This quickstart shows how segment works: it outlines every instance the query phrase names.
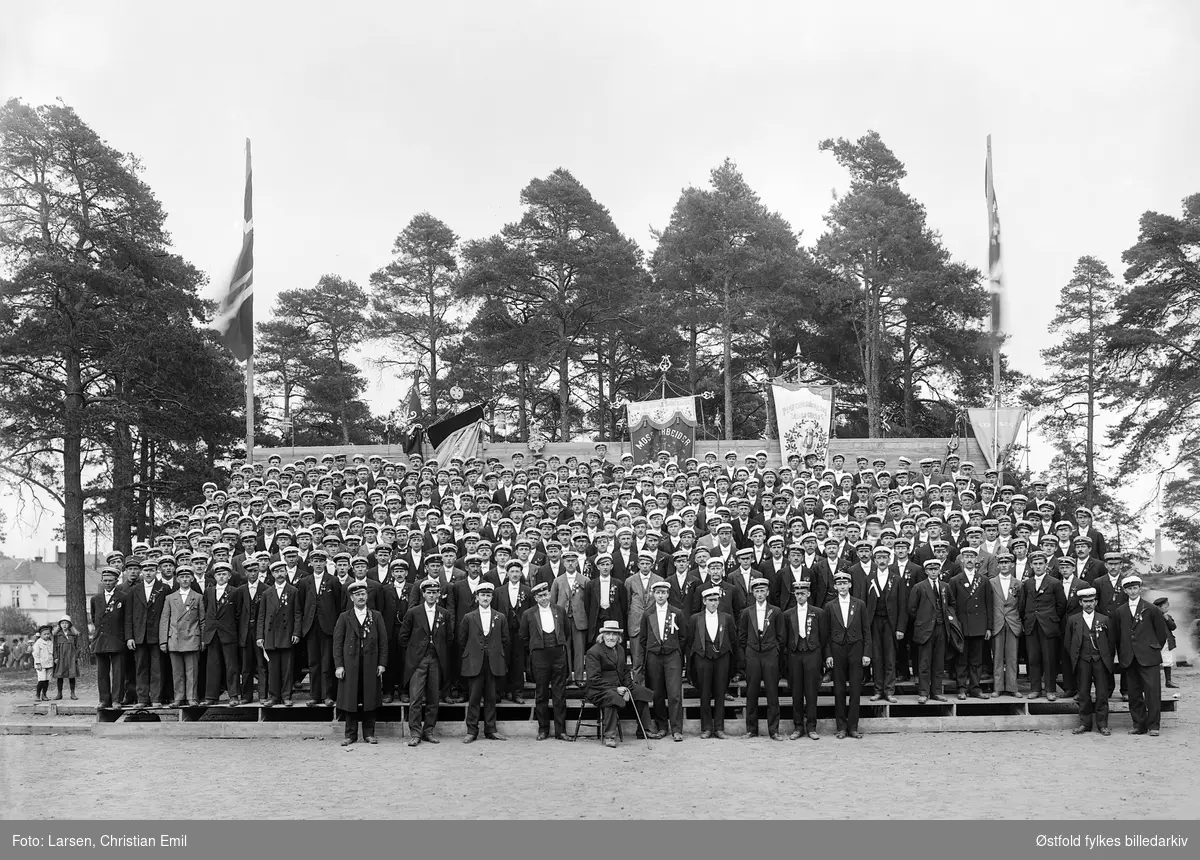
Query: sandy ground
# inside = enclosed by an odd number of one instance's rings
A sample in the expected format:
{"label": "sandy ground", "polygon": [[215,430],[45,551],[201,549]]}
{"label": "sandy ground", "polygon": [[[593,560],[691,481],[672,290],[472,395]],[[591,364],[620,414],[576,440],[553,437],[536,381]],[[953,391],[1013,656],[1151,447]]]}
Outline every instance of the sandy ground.
{"label": "sandy ground", "polygon": [[171,809],[171,816],[203,818],[638,818],[1078,818],[1200,818],[1200,789],[1195,778],[1200,758],[1200,709],[1187,701],[1200,673],[1191,668],[1176,671],[1184,701],[1159,738],[1127,736],[1120,722],[1111,738],[1055,732],[1023,732],[867,735],[863,740],[774,742],[764,739],[656,741],[651,749],[630,739],[613,751],[590,739],[571,744],[521,738],[463,746],[460,725],[442,725],[443,743],[410,749],[400,738],[382,737],[378,746],[339,747],[334,739],[186,740],[144,737],[0,736],[0,787],[5,818],[108,818],[136,811]]}

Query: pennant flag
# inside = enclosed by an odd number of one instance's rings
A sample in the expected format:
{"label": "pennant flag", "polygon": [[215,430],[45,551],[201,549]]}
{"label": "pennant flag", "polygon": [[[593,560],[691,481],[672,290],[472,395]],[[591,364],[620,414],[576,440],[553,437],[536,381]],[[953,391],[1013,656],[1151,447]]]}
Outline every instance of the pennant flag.
{"label": "pennant flag", "polygon": [[834,386],[826,385],[790,384],[780,378],[772,379],[772,392],[774,400],[781,461],[786,465],[789,455],[796,454],[803,458],[811,454],[817,457],[819,465],[823,468],[828,465],[830,432],[832,424],[834,396]]}
{"label": "pennant flag", "polygon": [[452,457],[459,457],[464,460],[476,456],[480,448],[481,433],[484,416],[484,409],[482,404],[449,417],[427,428],[425,434],[429,443],[435,450],[435,456],[441,466],[446,466]]}
{"label": "pennant flag", "polygon": [[1001,231],[996,198],[993,182],[993,173],[991,135],[987,136],[987,152],[985,170],[985,192],[988,210],[989,228],[989,250],[988,254],[989,274],[989,291],[991,295],[991,307],[992,333],[998,335],[1002,330],[1001,310],[1003,291],[1003,269],[1001,255]]}
{"label": "pennant flag", "polygon": [[992,408],[982,407],[967,409],[973,431],[989,468],[998,468],[996,459],[1003,459],[1006,452],[1016,441],[1019,429],[1026,415],[1024,408]]}
{"label": "pennant flag", "polygon": [[244,204],[244,218],[242,247],[232,275],[227,293],[221,298],[213,323],[213,328],[217,330],[223,343],[227,346],[239,361],[245,361],[253,354],[253,235],[251,145],[247,138]]}

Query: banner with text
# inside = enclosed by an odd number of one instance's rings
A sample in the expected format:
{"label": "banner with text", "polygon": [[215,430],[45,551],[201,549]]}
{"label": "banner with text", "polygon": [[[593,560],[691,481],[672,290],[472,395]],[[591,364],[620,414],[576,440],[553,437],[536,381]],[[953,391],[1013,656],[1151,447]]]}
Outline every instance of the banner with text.
{"label": "banner with text", "polygon": [[636,425],[632,426],[630,431],[631,447],[635,465],[653,462],[660,451],[667,451],[676,462],[681,464],[687,459],[694,456],[696,421],[676,412],[665,422],[659,423],[643,415]]}
{"label": "banner with text", "polygon": [[1003,457],[1006,451],[1016,440],[1019,429],[1027,412],[1021,408],[968,408],[968,413],[974,434],[981,448],[988,467],[995,468],[996,464],[993,452],[993,439],[996,449]]}
{"label": "banner with text", "polygon": [[695,396],[654,399],[628,403],[627,408],[627,426],[631,429],[639,424],[642,417],[646,417],[663,426],[677,413],[685,419],[694,423],[697,422]]}
{"label": "banner with text", "polygon": [[805,385],[789,383],[777,379],[772,381],[772,391],[774,397],[778,436],[782,461],[786,464],[788,456],[795,454],[804,457],[809,454],[815,454],[822,469],[828,465],[828,448],[833,411],[834,387],[829,385]]}

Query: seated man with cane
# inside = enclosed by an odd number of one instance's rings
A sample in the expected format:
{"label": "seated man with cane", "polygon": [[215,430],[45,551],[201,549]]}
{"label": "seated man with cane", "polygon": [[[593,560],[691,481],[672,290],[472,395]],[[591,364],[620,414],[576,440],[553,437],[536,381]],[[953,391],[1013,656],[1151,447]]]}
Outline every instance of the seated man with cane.
{"label": "seated man with cane", "polygon": [[[634,701],[639,727],[645,727],[649,718],[647,703],[653,701],[653,693],[646,687],[633,684],[624,649],[621,644],[624,632],[617,621],[609,620],[602,623],[597,642],[588,651],[585,658],[585,671],[587,678],[585,693],[586,700],[601,710],[605,746],[617,748],[619,710],[626,701]],[[647,733],[640,728],[639,733],[648,738],[658,739],[664,736],[658,731]]]}

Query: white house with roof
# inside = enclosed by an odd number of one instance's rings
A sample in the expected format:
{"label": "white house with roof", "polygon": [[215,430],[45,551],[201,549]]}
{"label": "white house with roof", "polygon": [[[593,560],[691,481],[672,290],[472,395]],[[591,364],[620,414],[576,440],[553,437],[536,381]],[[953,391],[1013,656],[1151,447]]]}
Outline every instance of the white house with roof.
{"label": "white house with roof", "polygon": [[[14,607],[29,614],[37,624],[56,622],[66,612],[66,591],[65,554],[56,550],[54,559],[48,561],[41,556],[30,559],[0,559],[0,607]],[[94,559],[86,559],[85,564],[85,593],[91,596],[99,587],[99,574]]]}

